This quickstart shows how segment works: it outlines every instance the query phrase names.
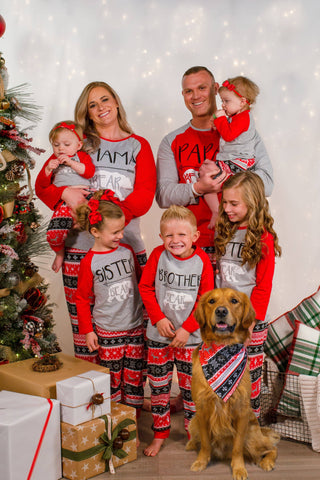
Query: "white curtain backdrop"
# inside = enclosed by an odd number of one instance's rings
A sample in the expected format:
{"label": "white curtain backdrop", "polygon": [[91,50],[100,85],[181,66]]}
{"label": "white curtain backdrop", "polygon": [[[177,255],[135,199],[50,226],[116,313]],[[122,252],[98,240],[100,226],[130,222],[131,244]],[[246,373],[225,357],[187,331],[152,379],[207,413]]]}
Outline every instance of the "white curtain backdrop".
{"label": "white curtain backdrop", "polygon": [[[190,116],[184,105],[181,94],[181,75],[192,65],[204,65],[211,69],[220,83],[229,76],[243,74],[254,80],[261,89],[254,111],[257,128],[264,140],[274,168],[275,187],[270,202],[283,254],[277,262],[270,308],[272,319],[290,309],[306,296],[312,294],[320,284],[319,223],[320,145],[319,137],[320,77],[319,25],[320,3],[316,0],[127,0],[2,0],[0,12],[6,22],[6,32],[0,40],[0,50],[5,58],[11,87],[27,82],[35,102],[42,107],[42,120],[33,131],[34,145],[46,149],[46,153],[36,158],[36,167],[33,171],[33,183],[40,168],[51,152],[48,136],[49,129],[59,120],[72,119],[75,103],[84,86],[90,81],[103,80],[112,85],[119,94],[135,132],[147,138],[155,155],[163,135],[187,122]],[[50,297],[57,305],[54,310],[57,333],[63,350],[72,354],[72,336],[63,293],[61,274],[50,272],[53,256],[33,260],[42,267],[40,272],[50,284]],[[160,242],[158,235],[161,211],[155,203],[150,212],[143,218],[142,227],[148,253]],[[39,200],[38,205],[45,218],[50,218],[50,211]]]}

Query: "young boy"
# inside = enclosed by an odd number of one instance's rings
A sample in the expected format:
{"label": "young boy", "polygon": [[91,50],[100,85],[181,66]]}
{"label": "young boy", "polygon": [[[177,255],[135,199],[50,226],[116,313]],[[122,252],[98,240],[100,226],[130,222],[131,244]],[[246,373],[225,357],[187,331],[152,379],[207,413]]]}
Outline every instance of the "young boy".
{"label": "young boy", "polygon": [[157,455],[165,439],[169,436],[170,428],[170,396],[173,368],[173,364],[176,364],[179,385],[183,398],[186,432],[190,421],[195,412],[195,406],[191,398],[192,353],[201,340],[199,326],[194,317],[194,311],[200,296],[214,287],[214,280],[212,267],[208,256],[202,249],[194,245],[199,237],[199,233],[195,216],[191,211],[184,207],[174,205],[165,211],[161,218],[160,225],[160,236],[164,245],[155,248],[151,254],[144,269],[139,286],[142,299],[150,318],[147,329],[148,347],[148,376],[151,389],[151,409],[153,417],[154,438],[150,445],[143,451],[146,456],[153,456]]}

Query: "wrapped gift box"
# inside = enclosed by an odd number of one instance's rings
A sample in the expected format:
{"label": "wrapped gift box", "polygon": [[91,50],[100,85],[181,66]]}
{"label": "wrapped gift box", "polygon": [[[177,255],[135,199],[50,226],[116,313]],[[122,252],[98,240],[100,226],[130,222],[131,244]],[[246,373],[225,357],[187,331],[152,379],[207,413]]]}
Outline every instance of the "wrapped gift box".
{"label": "wrapped gift box", "polygon": [[55,356],[63,363],[61,369],[51,372],[36,372],[31,368],[36,359],[29,359],[0,366],[0,390],[4,389],[20,393],[56,399],[56,383],[67,378],[87,372],[88,370],[92,370],[109,373],[109,369],[75,357],[61,353]]}
{"label": "wrapped gift box", "polygon": [[0,461],[1,469],[0,478],[4,480],[56,480],[61,478],[61,452],[60,429],[60,406],[58,401],[2,390],[0,394]]}
{"label": "wrapped gift box", "polygon": [[[110,374],[99,372],[92,370],[82,374],[57,382],[56,387],[57,398],[60,402],[61,406],[61,421],[73,425],[77,425],[101,416],[110,413],[111,409],[110,398]],[[96,402],[101,402],[100,404]]]}
{"label": "wrapped gift box", "polygon": [[[61,424],[63,473],[64,478],[75,480],[86,480],[92,477],[109,470],[112,471],[112,467],[116,468],[123,464],[133,461],[137,458],[136,437],[136,409],[113,402],[111,402],[111,415],[106,415],[96,419],[89,421],[77,426],[73,426],[63,422]],[[118,448],[121,444],[117,445],[113,442],[122,429],[128,430],[129,434],[128,438],[123,440],[122,448]],[[112,464],[108,461],[111,457]]]}

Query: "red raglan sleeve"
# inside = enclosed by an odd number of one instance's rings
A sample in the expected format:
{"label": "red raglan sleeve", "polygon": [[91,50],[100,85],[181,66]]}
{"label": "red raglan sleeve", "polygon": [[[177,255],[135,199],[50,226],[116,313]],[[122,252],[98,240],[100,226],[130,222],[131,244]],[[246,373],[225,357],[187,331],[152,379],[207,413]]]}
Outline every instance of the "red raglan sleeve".
{"label": "red raglan sleeve", "polygon": [[81,260],[80,264],[80,268],[78,278],[78,284],[75,299],[76,304],[79,327],[79,334],[85,334],[93,331],[93,327],[91,318],[90,299],[94,299],[93,286],[93,275],[91,270],[91,266],[92,254],[90,250],[85,257]]}
{"label": "red raglan sleeve", "polygon": [[52,155],[45,163],[39,173],[36,179],[35,184],[35,190],[36,194],[40,200],[52,210],[54,210],[56,206],[61,199],[61,196],[66,186],[61,187],[57,187],[51,183],[52,181],[52,174],[48,176],[45,173],[45,168],[49,162],[54,156]]}
{"label": "red raglan sleeve", "polygon": [[256,286],[253,288],[250,299],[253,307],[256,313],[256,319],[264,322],[270,298],[272,286],[275,264],[274,241],[272,236],[268,231],[262,238],[262,257],[256,268]]}
{"label": "red raglan sleeve", "polygon": [[250,118],[248,112],[244,112],[239,114],[232,117],[232,121],[229,123],[226,116],[219,117],[214,120],[214,124],[222,137],[225,141],[230,142],[236,138],[242,133],[248,130],[250,123]]}
{"label": "red raglan sleeve", "polygon": [[199,300],[202,295],[208,291],[212,290],[214,287],[214,274],[212,266],[209,258],[207,254],[198,247],[198,253],[201,258],[203,262],[203,268],[196,302],[193,309],[191,314],[185,321],[181,326],[190,333],[192,333],[198,329],[199,325],[194,316],[194,313],[197,307]]}
{"label": "red raglan sleeve", "polygon": [[135,270],[136,277],[138,282],[140,281],[142,273],[142,270],[137,258],[137,257],[133,249],[130,245],[122,243],[121,244],[122,246],[128,248],[131,252],[133,257]]}
{"label": "red raglan sleeve", "polygon": [[145,307],[148,313],[152,325],[154,325],[161,319],[165,318],[165,316],[161,310],[156,298],[155,287],[155,281],[157,269],[159,258],[163,250],[163,247],[158,247],[153,250],[146,264],[143,269],[141,279],[139,285],[139,289],[142,300]]}
{"label": "red raglan sleeve", "polygon": [[136,159],[136,163],[135,182],[133,192],[127,196],[123,202],[121,202],[121,207],[123,210],[126,217],[128,216],[127,211],[131,212],[132,218],[141,216],[147,213],[152,204],[156,188],[156,169],[153,154],[150,145],[144,138],[136,136],[136,138],[141,142],[141,148]]}
{"label": "red raglan sleeve", "polygon": [[95,167],[89,154],[83,151],[79,151],[78,153],[78,157],[79,157],[81,163],[85,165],[85,170],[83,174],[81,176],[84,178],[88,179],[92,178],[95,172]]}

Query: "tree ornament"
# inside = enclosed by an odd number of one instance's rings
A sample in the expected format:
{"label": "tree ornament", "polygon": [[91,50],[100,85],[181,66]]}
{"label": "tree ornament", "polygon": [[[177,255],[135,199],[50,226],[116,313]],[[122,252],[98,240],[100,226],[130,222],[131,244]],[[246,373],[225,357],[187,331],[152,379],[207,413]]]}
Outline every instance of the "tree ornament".
{"label": "tree ornament", "polygon": [[0,37],[2,37],[6,29],[6,24],[4,19],[1,14],[0,17]]}
{"label": "tree ornament", "polygon": [[25,243],[27,240],[27,235],[25,231],[25,227],[23,223],[22,222],[18,222],[14,227],[14,230],[17,234],[17,241],[21,244]]}
{"label": "tree ornament", "polygon": [[28,321],[27,323],[26,321],[25,328],[28,333],[29,333],[33,334],[35,329],[35,323],[32,321]]}
{"label": "tree ornament", "polygon": [[34,287],[30,288],[25,292],[24,297],[27,302],[30,306],[31,307],[36,310],[46,303],[46,297],[41,292],[38,288]]}
{"label": "tree ornament", "polygon": [[13,287],[17,285],[20,281],[20,277],[18,273],[14,272],[10,272],[6,277],[6,279],[9,285],[9,287]]}
{"label": "tree ornament", "polygon": [[7,110],[10,106],[10,102],[8,100],[4,99],[5,100],[0,101],[0,109],[5,110]]}
{"label": "tree ornament", "polygon": [[11,169],[7,171],[5,175],[5,177],[9,182],[10,180],[10,182],[15,180],[16,178],[16,177],[13,171]]}
{"label": "tree ornament", "polygon": [[35,231],[38,227],[39,229],[40,224],[36,223],[37,222],[32,222],[30,225],[31,230]]}
{"label": "tree ornament", "polygon": [[34,274],[38,272],[39,268],[39,267],[34,264],[35,263],[30,262],[28,263],[27,263],[24,269],[24,275],[31,278]]}

